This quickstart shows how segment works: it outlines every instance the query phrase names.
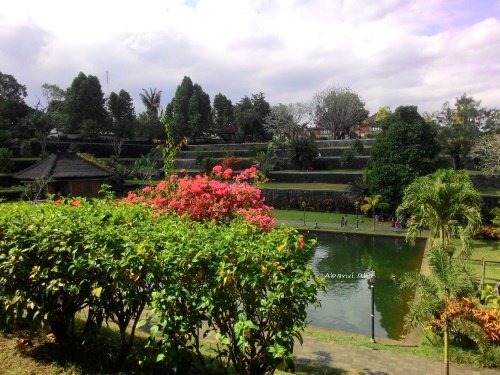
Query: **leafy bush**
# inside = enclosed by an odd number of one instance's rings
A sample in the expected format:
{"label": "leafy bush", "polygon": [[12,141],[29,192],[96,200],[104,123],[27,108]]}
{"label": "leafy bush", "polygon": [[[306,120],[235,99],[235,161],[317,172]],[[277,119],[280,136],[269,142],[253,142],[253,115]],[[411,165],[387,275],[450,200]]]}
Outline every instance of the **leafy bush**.
{"label": "leafy bush", "polygon": [[358,138],[355,138],[351,143],[351,150],[357,154],[361,154],[364,150],[364,146],[362,141]]}
{"label": "leafy bush", "polygon": [[355,159],[355,152],[351,150],[347,150],[342,154],[341,159],[341,166],[344,167],[350,167],[353,163]]}
{"label": "leafy bush", "polygon": [[307,170],[311,168],[314,160],[318,154],[318,150],[313,138],[309,137],[300,137],[298,138],[294,138],[291,142],[289,152],[289,158],[292,165],[295,168],[299,170]]}
{"label": "leafy bush", "polygon": [[[307,242],[293,229],[283,227],[266,231],[253,223],[260,206],[256,189],[237,181],[253,172],[237,176],[236,184],[225,184],[199,176],[191,179],[173,179],[155,187],[148,201],[146,197],[121,201],[105,200],[60,199],[43,204],[7,203],[0,206],[0,323],[10,323],[28,318],[48,322],[58,341],[63,341],[69,333],[75,343],[91,342],[105,319],[114,320],[120,328],[121,342],[118,360],[123,362],[130,350],[142,311],[146,305],[152,305],[154,313],[151,344],[157,360],[166,361],[169,367],[184,373],[204,373],[207,368],[200,346],[202,322],[206,322],[217,338],[219,358],[234,367],[238,373],[258,374],[272,372],[281,362],[293,360],[294,338],[301,339],[301,332],[306,324],[306,308],[308,304],[318,305],[317,290],[323,287],[322,279],[318,279],[307,264],[314,241]],[[205,211],[225,213],[221,221],[206,217],[197,222],[168,210],[160,210],[158,205],[171,192],[182,202],[179,207],[198,206],[192,199],[200,194],[216,208],[203,207]],[[87,323],[79,338],[70,328],[76,312],[88,307]],[[250,216],[229,215],[223,204],[224,200],[236,203]]]}
{"label": "leafy bush", "polygon": [[293,360],[294,337],[301,340],[300,333],[305,326],[305,307],[309,304],[318,304],[316,290],[322,286],[308,266],[310,244],[305,243],[295,231],[277,230],[269,233],[257,231],[251,226],[235,222],[222,228],[212,221],[194,235],[189,235],[190,231],[169,239],[176,251],[164,252],[165,264],[165,288],[154,293],[152,321],[157,323],[152,330],[153,337],[160,333],[161,340],[157,347],[160,358],[167,360],[171,368],[185,367],[187,363],[196,367],[189,370],[200,374],[207,365],[199,350],[200,329],[204,320],[208,323],[209,330],[215,331],[219,356],[234,367],[238,374],[262,374],[272,372],[281,362]]}

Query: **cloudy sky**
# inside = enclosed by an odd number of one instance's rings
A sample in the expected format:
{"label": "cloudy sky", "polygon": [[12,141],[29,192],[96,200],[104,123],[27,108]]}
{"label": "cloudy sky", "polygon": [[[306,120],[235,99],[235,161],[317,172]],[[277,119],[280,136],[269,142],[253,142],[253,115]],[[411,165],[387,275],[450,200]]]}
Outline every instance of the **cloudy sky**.
{"label": "cloudy sky", "polygon": [[362,97],[372,114],[381,106],[417,105],[420,112],[440,110],[442,104],[466,93],[489,107],[500,107],[500,0],[140,0],[87,0],[83,2],[60,0],[23,0],[3,2],[0,8],[0,72],[12,75],[28,88],[27,104],[34,105],[41,97],[40,86],[45,83],[56,84],[65,89],[80,72],[98,77],[105,93],[126,89],[135,100],[137,113],[145,110],[137,97],[142,88],[163,90],[162,105],[167,106],[184,76],[188,76],[213,98],[220,92],[236,103],[243,97],[262,92],[271,104],[310,101],[316,92],[329,86],[348,86]]}

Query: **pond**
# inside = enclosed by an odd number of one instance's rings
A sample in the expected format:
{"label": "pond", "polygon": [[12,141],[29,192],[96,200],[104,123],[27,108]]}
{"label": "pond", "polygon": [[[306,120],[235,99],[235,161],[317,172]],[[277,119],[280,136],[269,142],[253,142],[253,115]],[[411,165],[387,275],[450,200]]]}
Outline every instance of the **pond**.
{"label": "pond", "polygon": [[306,238],[317,238],[319,244],[314,249],[310,264],[316,273],[327,280],[327,290],[319,295],[322,305],[319,309],[308,308],[308,319],[313,326],[367,335],[371,336],[371,293],[368,282],[367,274],[372,270],[376,270],[376,277],[374,294],[375,308],[375,337],[399,340],[404,333],[404,317],[409,310],[408,302],[412,300],[414,295],[413,291],[402,291],[398,288],[402,275],[409,271],[419,271],[425,246],[425,240],[421,239],[413,246],[407,245],[402,237],[379,236],[319,232],[305,234]]}

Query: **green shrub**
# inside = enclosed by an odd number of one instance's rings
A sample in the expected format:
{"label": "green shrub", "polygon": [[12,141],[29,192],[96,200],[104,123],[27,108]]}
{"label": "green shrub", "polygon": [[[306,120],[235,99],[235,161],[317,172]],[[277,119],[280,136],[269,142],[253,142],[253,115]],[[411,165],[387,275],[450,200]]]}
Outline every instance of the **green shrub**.
{"label": "green shrub", "polygon": [[359,154],[360,154],[364,151],[364,147],[363,143],[359,138],[355,138],[351,143],[351,149],[354,153]]}
{"label": "green shrub", "polygon": [[[183,373],[205,373],[208,365],[201,354],[202,322],[207,322],[218,341],[219,357],[241,374],[249,373],[260,374],[274,371],[278,364],[293,358],[294,338],[298,338],[306,324],[306,308],[308,304],[318,305],[316,294],[323,284],[307,265],[313,243],[307,243],[295,230],[284,227],[266,233],[254,225],[235,220],[223,225],[213,222],[197,223],[175,215],[155,214],[150,208],[107,200],[64,200],[37,205],[23,202],[0,204],[0,322],[6,323],[27,318],[49,323],[58,341],[69,333],[75,342],[97,340],[89,333],[97,331],[105,318],[115,321],[120,328],[121,342],[118,360],[124,360],[130,350],[141,313],[146,305],[151,305],[154,310],[151,344],[157,360],[166,361],[169,367]],[[88,319],[81,337],[75,337],[70,327],[76,312],[88,307]]]}
{"label": "green shrub", "polygon": [[341,157],[341,166],[345,168],[352,166],[354,162],[355,158],[355,152],[351,150],[348,150],[344,151]]}
{"label": "green shrub", "polygon": [[307,170],[312,168],[313,162],[318,154],[318,150],[315,142],[313,138],[309,137],[299,137],[292,140],[290,144],[289,155],[290,162],[295,169],[302,170]]}
{"label": "green shrub", "polygon": [[212,168],[218,164],[216,159],[212,157],[204,157],[203,159],[202,157],[200,164],[196,165],[199,167],[200,173],[205,173],[209,174],[212,170]]}

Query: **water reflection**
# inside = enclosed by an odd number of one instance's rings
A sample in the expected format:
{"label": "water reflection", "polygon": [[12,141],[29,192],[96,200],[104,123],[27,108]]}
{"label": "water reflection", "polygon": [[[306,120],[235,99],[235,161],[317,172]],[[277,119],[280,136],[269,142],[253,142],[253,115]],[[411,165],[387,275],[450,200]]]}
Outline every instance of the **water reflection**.
{"label": "water reflection", "polygon": [[[413,298],[412,292],[403,292],[398,289],[398,283],[405,272],[419,270],[423,255],[424,241],[417,242],[416,246],[410,246],[404,243],[404,239],[395,237],[325,233],[317,233],[318,245],[314,250],[310,264],[318,275],[327,278],[327,293],[320,292],[322,307],[316,310],[309,308],[308,317],[312,325],[338,330],[369,335],[371,331],[370,308],[370,291],[368,285],[367,273],[374,269],[377,275],[375,286],[375,336],[399,339],[403,332],[404,316],[408,311],[407,302]],[[313,237],[309,233],[306,237]]]}

